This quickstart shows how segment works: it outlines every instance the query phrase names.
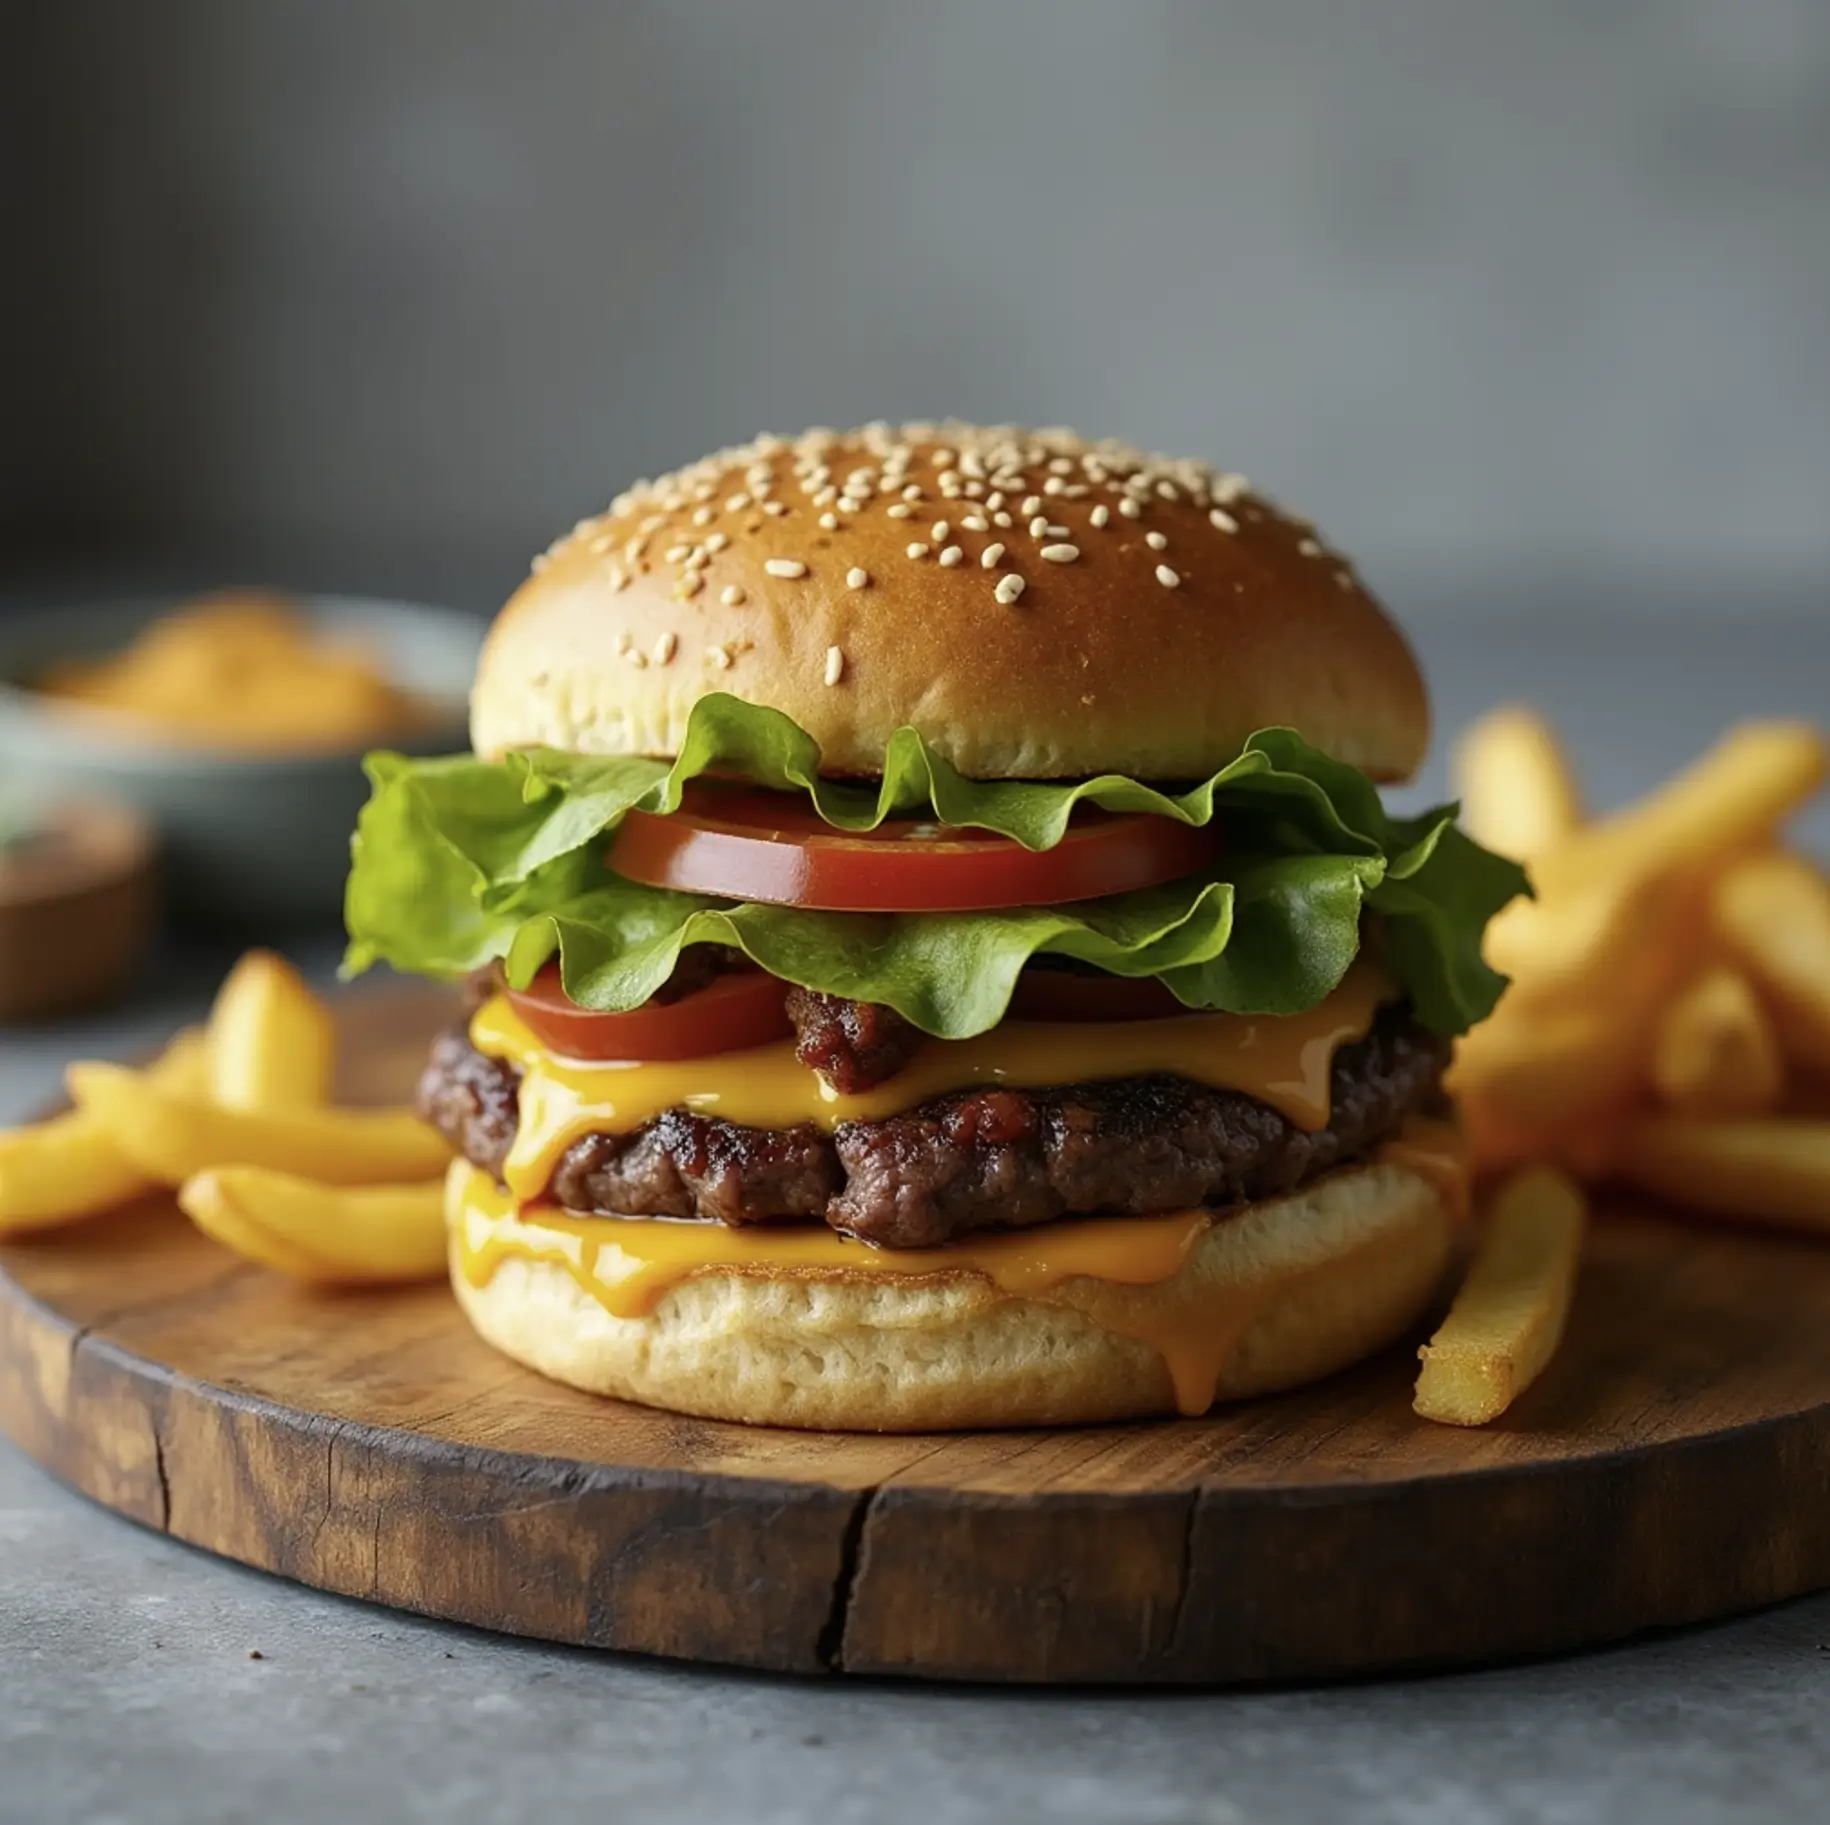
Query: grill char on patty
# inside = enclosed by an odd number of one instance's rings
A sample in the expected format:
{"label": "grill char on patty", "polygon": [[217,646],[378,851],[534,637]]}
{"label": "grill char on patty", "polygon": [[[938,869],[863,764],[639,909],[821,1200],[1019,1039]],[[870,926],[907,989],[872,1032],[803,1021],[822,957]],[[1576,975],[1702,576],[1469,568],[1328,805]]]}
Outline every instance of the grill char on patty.
{"label": "grill char on patty", "polygon": [[[932,1099],[894,1117],[840,1124],[830,1136],[808,1124],[759,1130],[673,1108],[628,1133],[587,1135],[567,1150],[555,1172],[549,1195],[564,1209],[587,1214],[710,1218],[732,1225],[812,1220],[888,1248],[930,1248],[979,1230],[1024,1227],[1072,1214],[1144,1215],[1202,1204],[1220,1206],[1277,1195],[1361,1154],[1396,1130],[1408,1113],[1437,1103],[1449,1045],[1396,1004],[1382,1010],[1367,1036],[1335,1054],[1330,1124],[1309,1134],[1257,1099],[1164,1074],[1037,1089],[966,1090]],[[519,1084],[512,1066],[484,1057],[459,1029],[440,1038],[419,1088],[420,1111],[473,1163],[499,1177],[516,1133]]]}

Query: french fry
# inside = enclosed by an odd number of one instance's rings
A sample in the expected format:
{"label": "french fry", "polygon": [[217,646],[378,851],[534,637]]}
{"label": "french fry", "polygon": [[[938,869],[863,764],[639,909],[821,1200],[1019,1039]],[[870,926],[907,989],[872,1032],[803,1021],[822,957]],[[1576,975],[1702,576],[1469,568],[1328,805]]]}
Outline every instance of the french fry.
{"label": "french fry", "polygon": [[91,1115],[75,1110],[44,1122],[0,1133],[0,1236],[81,1220],[134,1200],[148,1189],[148,1179],[113,1146],[105,1127]]}
{"label": "french fry", "polygon": [[1423,1365],[1416,1384],[1413,1408],[1422,1418],[1465,1427],[1486,1424],[1503,1413],[1543,1370],[1561,1340],[1574,1287],[1586,1217],[1586,1201],[1575,1183],[1559,1171],[1538,1166],[1514,1176],[1498,1192],[1467,1277],[1441,1326],[1420,1353]]}
{"label": "french fry", "polygon": [[120,1152],[152,1180],[174,1187],[209,1167],[255,1165],[343,1185],[411,1183],[430,1179],[445,1170],[451,1152],[440,1136],[406,1109],[345,1109],[231,1110],[196,1095],[166,1088],[118,1066],[78,1063],[67,1074],[72,1099],[103,1126]]}
{"label": "french fry", "polygon": [[1554,1003],[1590,1007],[1603,1000],[1633,1018],[1648,1019],[1700,956],[1706,931],[1696,884],[1670,876],[1638,877],[1601,873],[1533,900],[1515,900],[1494,919],[1486,934],[1485,955],[1513,979],[1506,1007]]}
{"label": "french fry", "polygon": [[1590,879],[1598,872],[1643,875],[1676,871],[1700,879],[1736,853],[1770,838],[1779,822],[1821,786],[1830,770],[1830,753],[1822,734],[1807,724],[1775,721],[1737,727],[1693,765],[1628,810],[1589,825],[1541,858],[1533,873],[1543,893]]}
{"label": "french fry", "polygon": [[443,1180],[403,1186],[342,1188],[256,1167],[223,1167],[187,1179],[179,1193],[179,1204],[201,1229],[240,1254],[298,1278],[327,1283],[384,1283],[437,1277],[444,1272],[446,1248]]}
{"label": "french fry", "polygon": [[1689,1115],[1720,1118],[1752,1115],[1773,1107],[1784,1087],[1784,1065],[1772,1025],[1745,975],[1723,965],[1705,971],[1668,1005],[1659,1023],[1652,1054],[1652,1082],[1660,1097],[1674,1109]]}
{"label": "french fry", "polygon": [[[149,1179],[118,1150],[105,1124],[79,1109],[46,1120],[0,1133],[0,1236],[66,1224],[96,1216],[143,1195],[150,1187]],[[188,1029],[178,1034],[145,1073],[147,1080],[174,1090],[197,1091],[207,1075],[207,1043],[200,1029]]]}
{"label": "french fry", "polygon": [[1528,861],[1568,838],[1581,823],[1581,808],[1573,774],[1560,743],[1544,719],[1525,707],[1507,707],[1492,712],[1470,727],[1457,745],[1455,765],[1466,826],[1479,841],[1505,855]]}
{"label": "french fry", "polygon": [[1821,1234],[1830,1233],[1830,1120],[1785,1117],[1706,1123],[1679,1117],[1656,1117],[1636,1125],[1626,1137],[1619,1157],[1622,1175],[1641,1188],[1688,1209],[1734,1220],[1782,1225]]}
{"label": "french fry", "polygon": [[1820,1071],[1830,1070],[1830,881],[1802,858],[1780,851],[1749,857],[1729,869],[1716,885],[1712,909],[1722,939],[1767,995],[1785,1047],[1804,1067]]}
{"label": "french fry", "polygon": [[256,950],[246,953],[230,972],[217,996],[209,1021],[210,1093],[223,1107],[248,1110],[320,1107],[330,1100],[336,1033],[329,1009],[309,988],[292,965],[269,951]]}
{"label": "french fry", "polygon": [[1446,1084],[1459,1103],[1483,1165],[1505,1165],[1540,1156],[1559,1156],[1561,1139],[1631,1105],[1645,1076],[1651,1038],[1649,1026],[1620,1020],[1605,1004],[1544,1011],[1502,1012],[1461,1038]]}

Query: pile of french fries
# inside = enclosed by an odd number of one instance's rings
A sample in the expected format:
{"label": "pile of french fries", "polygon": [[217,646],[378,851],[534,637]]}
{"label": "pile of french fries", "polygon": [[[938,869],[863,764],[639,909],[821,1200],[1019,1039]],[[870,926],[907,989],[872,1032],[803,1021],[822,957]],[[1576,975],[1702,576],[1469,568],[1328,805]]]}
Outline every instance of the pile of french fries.
{"label": "pile of french fries", "polygon": [[437,1276],[444,1268],[443,1176],[451,1158],[446,1142],[407,1108],[353,1109],[332,1105],[335,1031],[329,1010],[285,960],[258,950],[245,956],[223,984],[205,1028],[184,1032],[146,1069],[83,1061],[68,1067],[67,1084],[73,1109],[48,1121],[0,1133],[0,1237],[81,1221],[167,1186],[198,1228],[245,1258],[313,1283],[383,1283]]}
{"label": "pile of french fries", "polygon": [[1513,980],[1495,1015],[1460,1042],[1450,1080],[1483,1170],[1516,1174],[1499,1188],[1467,1282],[1425,1355],[1416,1410],[1449,1423],[1478,1424],[1497,1416],[1549,1359],[1568,1309],[1583,1228],[1585,1182],[1627,1183],[1700,1215],[1830,1234],[1830,878],[1782,841],[1784,821],[1819,791],[1830,771],[1830,747],[1817,729],[1784,721],[1744,725],[1646,799],[1611,817],[1587,821],[1570,763],[1546,722],[1526,709],[1505,709],[1474,725],[1457,752],[1465,819],[1477,838],[1529,864],[1538,897],[1509,906],[1488,931],[1487,956]]}

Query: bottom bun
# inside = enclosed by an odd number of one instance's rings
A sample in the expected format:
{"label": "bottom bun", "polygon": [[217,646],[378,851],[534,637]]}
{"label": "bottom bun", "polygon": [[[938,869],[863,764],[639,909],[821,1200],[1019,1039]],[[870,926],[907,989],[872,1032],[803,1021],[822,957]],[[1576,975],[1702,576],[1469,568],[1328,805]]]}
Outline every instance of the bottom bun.
{"label": "bottom bun", "polygon": [[[1329,1374],[1391,1343],[1420,1319],[1440,1285],[1451,1247],[1452,1217],[1436,1186],[1406,1166],[1384,1163],[1337,1171],[1290,1195],[1219,1216],[1168,1280],[1134,1287],[1084,1276],[1061,1281],[1043,1297],[1006,1295],[976,1272],[945,1277],[703,1271],[673,1284],[643,1316],[615,1317],[560,1264],[507,1252],[483,1285],[471,1284],[453,1247],[453,1287],[477,1331],[495,1347],[549,1377],[588,1391],[713,1419],[833,1430],[904,1431],[1075,1424],[1201,1410],[1210,1402],[1285,1389]],[[490,1182],[460,1165],[451,1182],[454,1233],[472,1195]],[[539,1234],[510,1215],[498,1219],[493,1233],[511,1246]]]}

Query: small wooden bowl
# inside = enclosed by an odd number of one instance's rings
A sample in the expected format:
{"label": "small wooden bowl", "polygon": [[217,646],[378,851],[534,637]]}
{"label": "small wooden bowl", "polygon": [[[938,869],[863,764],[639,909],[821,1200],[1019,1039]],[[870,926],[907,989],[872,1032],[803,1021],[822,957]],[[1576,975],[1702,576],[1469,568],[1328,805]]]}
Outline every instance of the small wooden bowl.
{"label": "small wooden bowl", "polygon": [[151,939],[159,911],[157,848],[151,825],[129,808],[105,798],[67,798],[54,805],[37,832],[0,852],[0,1021],[15,1022],[53,1017],[100,1005],[120,993]]}

